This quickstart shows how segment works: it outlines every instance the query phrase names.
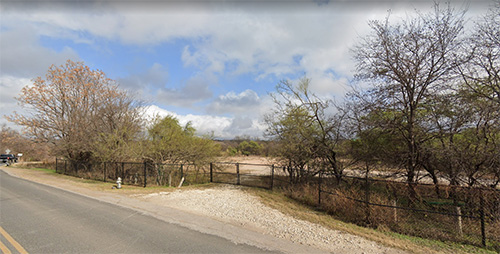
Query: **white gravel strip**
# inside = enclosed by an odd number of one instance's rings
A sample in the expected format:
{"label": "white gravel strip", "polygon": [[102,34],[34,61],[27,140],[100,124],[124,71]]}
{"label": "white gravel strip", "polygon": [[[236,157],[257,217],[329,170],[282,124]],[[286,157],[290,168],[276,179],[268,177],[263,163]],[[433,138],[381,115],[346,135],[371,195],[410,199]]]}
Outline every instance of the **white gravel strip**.
{"label": "white gravel strip", "polygon": [[145,195],[139,195],[138,197],[166,206],[188,211],[194,213],[211,217],[218,220],[238,225],[280,238],[287,239],[294,242],[337,253],[405,253],[396,249],[386,247],[360,237],[343,232],[335,230],[328,229],[322,226],[302,220],[299,220],[284,214],[275,209],[270,208],[261,203],[258,198],[244,192],[237,186],[228,185],[209,189],[197,190],[178,190],[171,192],[162,192]]}

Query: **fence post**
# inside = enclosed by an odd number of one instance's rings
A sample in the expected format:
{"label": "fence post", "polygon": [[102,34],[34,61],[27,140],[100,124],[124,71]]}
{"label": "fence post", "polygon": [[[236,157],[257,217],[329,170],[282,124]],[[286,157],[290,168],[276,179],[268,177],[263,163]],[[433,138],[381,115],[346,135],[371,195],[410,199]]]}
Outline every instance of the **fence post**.
{"label": "fence post", "polygon": [[147,184],[147,164],[145,160],[144,163],[144,185],[143,187],[145,188]]}
{"label": "fence post", "polygon": [[270,190],[274,189],[273,188],[274,178],[274,164],[272,164],[271,169],[271,175],[270,186]]}
{"label": "fence post", "polygon": [[67,166],[67,161],[65,158],[64,165],[64,173],[66,176]]}
{"label": "fence post", "polygon": [[102,181],[105,182],[106,182],[106,177],[107,179],[108,174],[106,166],[106,162],[103,162],[104,166],[104,174],[102,178]]}
{"label": "fence post", "polygon": [[397,209],[397,201],[395,198],[393,201],[392,199],[393,213],[393,217],[394,223],[397,223],[398,222]]}
{"label": "fence post", "polygon": [[125,181],[124,172],[124,164],[126,163],[122,162],[121,165],[121,176],[123,183]]}
{"label": "fence post", "polygon": [[240,176],[239,167],[239,163],[236,163],[236,167],[237,181],[237,185],[240,185]]}
{"label": "fence post", "polygon": [[210,163],[210,168],[209,166],[210,170],[210,183],[214,182],[213,181],[213,163]]}
{"label": "fence post", "polygon": [[322,179],[322,171],[319,172],[318,188],[318,205],[320,208],[321,204],[321,193],[322,189],[321,191]]}
{"label": "fence post", "polygon": [[485,222],[485,214],[484,207],[485,203],[482,190],[479,190],[480,202],[480,218],[481,226],[482,242],[482,246],[485,247],[486,247],[486,241]]}
{"label": "fence post", "polygon": [[368,174],[366,174],[365,179],[365,194],[366,212],[366,217],[365,219],[367,224],[370,224],[370,190]]}
{"label": "fence post", "polygon": [[161,186],[164,179],[164,174],[163,167],[160,167],[159,163],[154,163],[153,161],[153,171],[156,171],[156,182],[158,186]]}
{"label": "fence post", "polygon": [[464,235],[463,234],[462,219],[461,208],[460,206],[456,206],[455,209],[456,209],[457,219],[457,231],[460,236]]}
{"label": "fence post", "polygon": [[393,203],[394,208],[393,213],[394,221],[397,225],[398,221],[397,211],[398,207],[397,209],[397,204],[398,198],[397,191],[396,187],[393,187],[392,189],[394,198]]}
{"label": "fence post", "polygon": [[58,159],[56,156],[56,163],[55,168],[55,172],[58,173]]}
{"label": "fence post", "polygon": [[172,178],[170,169],[168,175],[168,186],[171,187]]}
{"label": "fence post", "polygon": [[115,176],[113,180],[112,178],[112,181],[115,181],[115,179],[117,179],[119,175],[118,162],[114,162],[115,174]]}

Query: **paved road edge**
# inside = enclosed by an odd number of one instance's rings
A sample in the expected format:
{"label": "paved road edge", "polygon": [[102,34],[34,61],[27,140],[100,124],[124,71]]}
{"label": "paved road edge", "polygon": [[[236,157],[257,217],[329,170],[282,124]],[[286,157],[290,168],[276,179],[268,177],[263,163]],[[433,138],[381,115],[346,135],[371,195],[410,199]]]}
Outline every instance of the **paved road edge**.
{"label": "paved road edge", "polygon": [[14,172],[17,168],[12,168],[0,167],[1,170],[14,177],[69,192],[99,201],[108,203],[136,211],[163,221],[174,224],[203,233],[218,236],[229,240],[237,244],[246,244],[267,250],[284,252],[285,253],[330,253],[310,246],[306,246],[259,232],[234,225],[211,218],[195,214],[169,207],[159,205],[135,198],[128,197],[122,194],[106,193],[78,187],[70,189],[55,185],[48,184],[31,179],[24,178],[23,176]]}

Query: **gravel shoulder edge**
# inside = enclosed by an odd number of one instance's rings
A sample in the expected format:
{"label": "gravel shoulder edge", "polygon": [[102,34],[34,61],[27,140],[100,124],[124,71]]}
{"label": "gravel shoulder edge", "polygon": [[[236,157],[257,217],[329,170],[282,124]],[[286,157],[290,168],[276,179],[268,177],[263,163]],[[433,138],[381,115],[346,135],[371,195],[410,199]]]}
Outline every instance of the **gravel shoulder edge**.
{"label": "gravel shoulder edge", "polygon": [[36,174],[26,174],[29,169],[0,166],[0,169],[12,176],[29,181],[34,182],[80,195],[100,201],[131,209],[169,223],[175,224],[193,230],[203,233],[218,236],[229,240],[237,244],[248,244],[266,250],[283,252],[284,253],[330,253],[313,247],[294,243],[285,239],[278,238],[231,224],[226,222],[216,220],[212,218],[169,207],[159,205],[143,200],[136,198],[132,198],[125,194],[97,191],[71,184],[68,180],[49,175],[44,172],[38,172],[38,175],[44,175],[43,179],[36,178]]}

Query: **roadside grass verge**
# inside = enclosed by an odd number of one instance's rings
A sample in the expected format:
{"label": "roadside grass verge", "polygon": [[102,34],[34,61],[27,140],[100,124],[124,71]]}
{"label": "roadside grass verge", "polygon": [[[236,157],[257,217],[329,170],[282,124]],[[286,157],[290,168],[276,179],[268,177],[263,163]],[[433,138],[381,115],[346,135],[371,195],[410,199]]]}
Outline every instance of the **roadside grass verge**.
{"label": "roadside grass verge", "polygon": [[[379,243],[388,247],[392,247],[413,253],[496,253],[496,252],[483,249],[478,247],[449,242],[445,242],[404,235],[392,232],[385,228],[381,227],[377,229],[363,227],[350,223],[340,221],[313,206],[302,203],[289,197],[285,192],[277,190],[271,191],[259,188],[243,187],[242,189],[248,193],[258,197],[264,204],[285,214],[295,218],[315,223],[334,230],[338,230],[362,237]],[[118,190],[112,188],[116,183],[82,178],[55,173],[55,170],[46,168],[32,168],[16,165],[16,168],[24,170],[32,170],[32,173],[36,172],[41,175],[45,175],[67,181],[68,183],[93,190],[118,193],[128,195],[143,194],[147,194],[159,192],[169,192],[179,189],[176,187],[150,185],[145,188],[141,186],[133,185],[122,185],[122,189]],[[221,185],[214,183],[198,184],[185,185],[180,189],[203,189],[212,188]]]}
{"label": "roadside grass verge", "polygon": [[278,190],[271,191],[257,188],[244,188],[247,192],[258,197],[266,205],[292,217],[321,225],[334,230],[338,230],[360,236],[379,243],[385,246],[392,247],[413,253],[496,253],[496,252],[473,246],[460,244],[451,242],[445,242],[404,235],[392,232],[384,228],[375,229],[363,227],[350,223],[343,222],[336,219],[324,212],[316,209],[316,207],[306,205],[287,196],[286,193]]}
{"label": "roadside grass verge", "polygon": [[[121,190],[113,189],[113,186],[116,186],[116,182],[109,182],[111,181],[104,182],[98,179],[91,179],[56,173],[54,169],[38,167],[31,167],[23,165],[16,165],[13,167],[22,170],[27,170],[32,171],[31,173],[37,172],[41,174],[45,174],[49,176],[58,178],[66,180],[71,183],[78,186],[88,188],[93,190],[111,192],[119,192],[123,194],[148,194],[161,191],[164,192],[173,191],[177,189],[177,186],[173,186],[169,187],[164,185],[153,185],[149,184],[145,189],[142,185],[139,185],[122,184]],[[182,187],[182,189],[189,189],[210,188],[218,185],[214,183],[202,184],[191,184],[185,183]]]}
{"label": "roadside grass verge", "polygon": [[56,175],[61,175],[57,173],[56,174],[55,170],[47,168],[37,168],[39,167],[30,168],[15,166],[17,168],[28,169],[33,170],[40,171],[51,174]]}

